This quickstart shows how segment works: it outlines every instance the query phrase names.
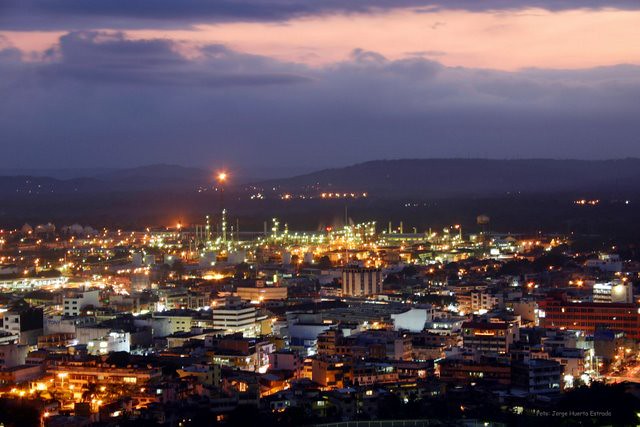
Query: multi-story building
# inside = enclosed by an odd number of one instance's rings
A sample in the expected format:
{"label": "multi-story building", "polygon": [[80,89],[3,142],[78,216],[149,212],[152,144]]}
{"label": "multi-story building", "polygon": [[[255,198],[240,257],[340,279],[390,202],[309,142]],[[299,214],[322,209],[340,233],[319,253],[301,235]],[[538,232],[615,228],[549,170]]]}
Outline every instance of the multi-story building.
{"label": "multi-story building", "polygon": [[110,331],[107,335],[88,341],[87,348],[89,354],[96,355],[102,355],[114,352],[130,352],[130,335],[128,332],[120,331]]}
{"label": "multi-story building", "polygon": [[63,312],[65,316],[70,316],[72,317],[79,316],[83,309],[90,307],[100,307],[99,294],[100,290],[82,290],[84,291],[79,291],[70,296],[63,297]]}
{"label": "multi-story building", "polygon": [[38,336],[43,335],[43,309],[25,306],[15,307],[9,311],[5,312],[3,318],[3,331],[12,335],[19,337],[19,343],[22,344],[36,345]]}
{"label": "multi-story building", "polygon": [[19,344],[8,344],[6,345],[0,345],[0,368],[6,369],[25,364],[26,359],[28,351],[28,346]]}
{"label": "multi-story building", "polygon": [[342,296],[366,296],[380,294],[383,288],[382,270],[374,268],[347,268],[342,271]]}
{"label": "multi-story building", "polygon": [[470,292],[470,303],[469,312],[474,313],[478,313],[482,314],[487,312],[498,306],[502,301],[501,295],[496,294],[489,292],[485,290],[475,290]]}
{"label": "multi-story building", "polygon": [[235,333],[240,332],[253,337],[259,327],[257,309],[253,306],[238,305],[236,306],[216,308],[212,309],[213,321],[213,328],[218,329],[222,329],[230,333]]}
{"label": "multi-story building", "polygon": [[554,298],[539,301],[539,308],[540,325],[549,328],[562,328],[578,330],[592,334],[599,328],[606,328],[624,332],[628,338],[640,339],[640,308],[635,304],[613,303],[576,303]]}
{"label": "multi-story building", "polygon": [[285,300],[287,297],[287,288],[279,286],[260,287],[256,286],[238,286],[236,289],[236,295],[243,300],[259,302],[271,300]]}
{"label": "multi-story building", "polygon": [[522,361],[514,361],[511,365],[511,375],[512,387],[518,389],[526,391],[529,395],[541,395],[556,394],[561,391],[561,377],[563,369],[560,363],[554,360],[536,359],[531,359]]}
{"label": "multi-story building", "polygon": [[622,262],[618,254],[600,254],[597,259],[590,259],[585,262],[585,267],[590,268],[597,269],[601,271],[608,272],[618,272],[622,271]]}
{"label": "multi-story building", "polygon": [[48,374],[53,374],[56,386],[62,387],[72,385],[80,390],[87,388],[89,384],[104,385],[114,384],[142,386],[155,380],[159,380],[161,376],[161,369],[155,367],[143,366],[123,368],[117,367],[107,364],[101,364],[95,361],[78,362],[74,361],[63,361],[49,364],[46,369]]}
{"label": "multi-story building", "polygon": [[296,379],[301,374],[303,362],[299,355],[297,353],[290,351],[273,351],[269,356],[269,362],[270,370],[283,371],[290,371]]}
{"label": "multi-story building", "polygon": [[275,345],[267,341],[263,341],[257,338],[249,338],[243,337],[242,333],[237,333],[232,335],[220,336],[214,334],[205,336],[205,346],[211,354],[214,362],[221,365],[230,366],[244,370],[264,373],[269,366],[270,356],[275,350]]}
{"label": "multi-story building", "polygon": [[469,321],[462,324],[462,336],[464,348],[480,352],[504,354],[508,352],[510,345],[519,338],[518,327],[514,324],[509,322]]}
{"label": "multi-story building", "polygon": [[352,379],[353,383],[361,386],[393,382],[397,382],[399,377],[397,369],[393,365],[386,363],[358,363],[353,366],[352,373]]}
{"label": "multi-story building", "polygon": [[595,283],[593,287],[593,303],[623,303],[630,304],[634,302],[633,297],[633,288],[632,283],[620,281],[612,281],[614,282]]}
{"label": "multi-story building", "polygon": [[509,385],[511,382],[511,369],[510,364],[505,361],[487,360],[477,360],[457,359],[444,359],[438,362],[440,377],[443,382],[462,384],[468,384],[474,382],[485,382],[503,385]]}
{"label": "multi-story building", "polygon": [[207,295],[203,293],[189,291],[185,289],[169,289],[159,292],[159,300],[157,304],[159,311],[166,310],[178,310],[182,309],[199,310],[209,306],[209,299]]}
{"label": "multi-story building", "polygon": [[350,364],[342,358],[332,357],[327,358],[323,357],[317,357],[312,360],[312,380],[321,386],[327,388],[342,388],[352,380],[352,372]]}

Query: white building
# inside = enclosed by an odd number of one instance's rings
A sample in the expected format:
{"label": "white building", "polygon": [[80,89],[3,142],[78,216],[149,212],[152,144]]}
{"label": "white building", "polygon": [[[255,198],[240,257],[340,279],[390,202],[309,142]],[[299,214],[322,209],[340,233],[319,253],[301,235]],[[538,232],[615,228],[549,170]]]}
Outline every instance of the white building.
{"label": "white building", "polygon": [[31,307],[29,308],[20,308],[5,312],[3,318],[3,332],[12,336],[18,336],[20,344],[36,345],[38,336],[43,335],[43,309]]}
{"label": "white building", "polygon": [[106,336],[91,340],[87,344],[87,349],[90,355],[102,355],[114,352],[130,352],[130,335],[128,332],[116,331],[110,331]]}
{"label": "white building", "polygon": [[71,296],[63,298],[63,312],[65,316],[79,316],[82,310],[88,307],[100,307],[99,294],[99,290],[83,290],[85,291],[80,291]]}
{"label": "white building", "polygon": [[426,322],[430,322],[433,317],[433,310],[424,308],[411,308],[401,313],[391,314],[391,319],[394,321],[394,330],[407,330],[413,332],[419,332],[424,329]]}
{"label": "white building", "polygon": [[627,282],[617,281],[612,281],[614,282],[598,283],[594,284],[593,289],[593,302],[598,303],[633,303],[633,289],[631,284]]}
{"label": "white building", "polygon": [[213,321],[213,328],[218,329],[223,329],[228,333],[242,332],[246,336],[254,336],[259,328],[257,312],[256,308],[252,306],[237,306],[235,307],[225,307],[212,309]]}

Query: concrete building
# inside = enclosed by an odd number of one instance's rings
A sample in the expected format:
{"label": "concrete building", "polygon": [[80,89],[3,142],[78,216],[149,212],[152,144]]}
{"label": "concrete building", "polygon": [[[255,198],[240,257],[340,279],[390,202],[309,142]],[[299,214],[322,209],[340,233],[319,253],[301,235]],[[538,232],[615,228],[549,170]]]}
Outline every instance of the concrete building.
{"label": "concrete building", "polygon": [[269,360],[270,370],[279,370],[292,372],[294,377],[298,377],[302,369],[302,360],[298,354],[291,351],[273,351],[269,356]]}
{"label": "concrete building", "polygon": [[554,298],[539,301],[539,308],[540,326],[548,328],[563,328],[577,330],[592,334],[599,328],[607,328],[624,332],[628,338],[640,339],[640,315],[638,306],[634,304],[612,303],[576,303]]}
{"label": "concrete building", "polygon": [[0,368],[5,369],[12,368],[16,366],[24,365],[25,363],[28,352],[28,346],[19,344],[8,344],[6,345],[0,345]]}
{"label": "concrete building", "polygon": [[518,327],[514,324],[506,322],[472,321],[463,323],[462,328],[463,347],[467,349],[483,353],[489,353],[506,354],[509,350],[510,345],[519,339]]}
{"label": "concrete building", "polygon": [[73,295],[63,298],[63,311],[64,315],[73,317],[81,315],[82,310],[88,307],[100,307],[99,294],[99,290],[83,290],[77,292]]}
{"label": "concrete building", "polygon": [[191,291],[184,289],[178,288],[176,289],[163,289],[158,293],[159,299],[157,306],[157,311],[172,310],[183,310],[187,309],[192,310],[200,310],[209,306],[209,299],[207,294]]}
{"label": "concrete building", "polygon": [[561,378],[563,370],[561,364],[554,360],[536,359],[530,359],[519,362],[512,362],[511,369],[511,382],[514,389],[522,390],[531,395],[541,395],[558,394],[561,390]]}
{"label": "concrete building", "polygon": [[153,337],[165,337],[173,334],[177,332],[187,332],[191,330],[193,317],[189,311],[183,310],[172,310],[153,314],[151,318],[141,319],[136,319],[133,323],[137,326],[151,326]]}
{"label": "concrete building", "polygon": [[596,269],[605,272],[611,272],[613,273],[622,271],[622,262],[618,254],[600,254],[597,259],[590,259],[585,262],[585,267],[590,268]]}
{"label": "concrete building", "polygon": [[431,308],[411,308],[403,312],[390,315],[394,325],[394,330],[407,330],[411,332],[421,332],[425,327],[426,323],[431,321],[433,318],[433,314],[434,310]]}
{"label": "concrete building", "polygon": [[276,287],[272,286],[268,287],[246,286],[237,286],[235,295],[243,300],[259,302],[270,300],[283,300],[287,299],[288,292],[286,287]]}
{"label": "concrete building", "polygon": [[452,359],[447,358],[438,362],[440,375],[440,379],[446,383],[467,384],[474,382],[484,382],[493,384],[508,385],[511,383],[511,368],[508,362],[489,359],[471,360],[454,358]]}
{"label": "concrete building", "polygon": [[634,302],[633,297],[633,288],[632,283],[620,281],[612,281],[614,282],[599,283],[595,283],[593,287],[593,303],[623,303],[630,304]]}
{"label": "concrete building", "polygon": [[380,294],[383,289],[383,283],[382,270],[374,268],[347,268],[342,271],[342,296],[366,296]]}
{"label": "concrete building", "polygon": [[10,334],[19,336],[19,344],[36,345],[38,336],[43,335],[43,311],[41,308],[25,307],[16,307],[4,313],[3,320],[3,331]]}
{"label": "concrete building", "polygon": [[225,330],[228,334],[240,332],[248,336],[254,336],[259,328],[257,308],[253,306],[242,306],[233,306],[216,308],[212,309],[213,323],[213,328]]}
{"label": "concrete building", "polygon": [[111,331],[106,335],[96,339],[89,340],[87,344],[87,349],[90,355],[104,355],[113,352],[130,352],[130,335],[128,332],[118,331]]}

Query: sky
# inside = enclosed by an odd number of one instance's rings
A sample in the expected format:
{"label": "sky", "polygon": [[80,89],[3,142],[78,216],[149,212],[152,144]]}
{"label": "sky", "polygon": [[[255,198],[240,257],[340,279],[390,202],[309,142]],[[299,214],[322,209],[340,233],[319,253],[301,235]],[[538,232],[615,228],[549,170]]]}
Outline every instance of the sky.
{"label": "sky", "polygon": [[292,172],[347,165],[367,160],[399,158],[563,158],[596,159],[640,157],[640,2],[633,0],[446,0],[0,0],[0,140],[4,155],[0,157],[0,169],[131,167],[159,162],[211,168],[222,166],[246,170]]}

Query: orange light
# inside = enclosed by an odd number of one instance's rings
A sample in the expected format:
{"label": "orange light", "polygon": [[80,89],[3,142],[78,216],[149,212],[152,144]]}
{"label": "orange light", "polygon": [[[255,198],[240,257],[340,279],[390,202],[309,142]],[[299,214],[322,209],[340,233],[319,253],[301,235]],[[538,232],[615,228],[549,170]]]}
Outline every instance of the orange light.
{"label": "orange light", "polygon": [[219,172],[217,176],[217,180],[220,182],[225,182],[227,179],[228,175],[227,173],[223,171],[224,172]]}

